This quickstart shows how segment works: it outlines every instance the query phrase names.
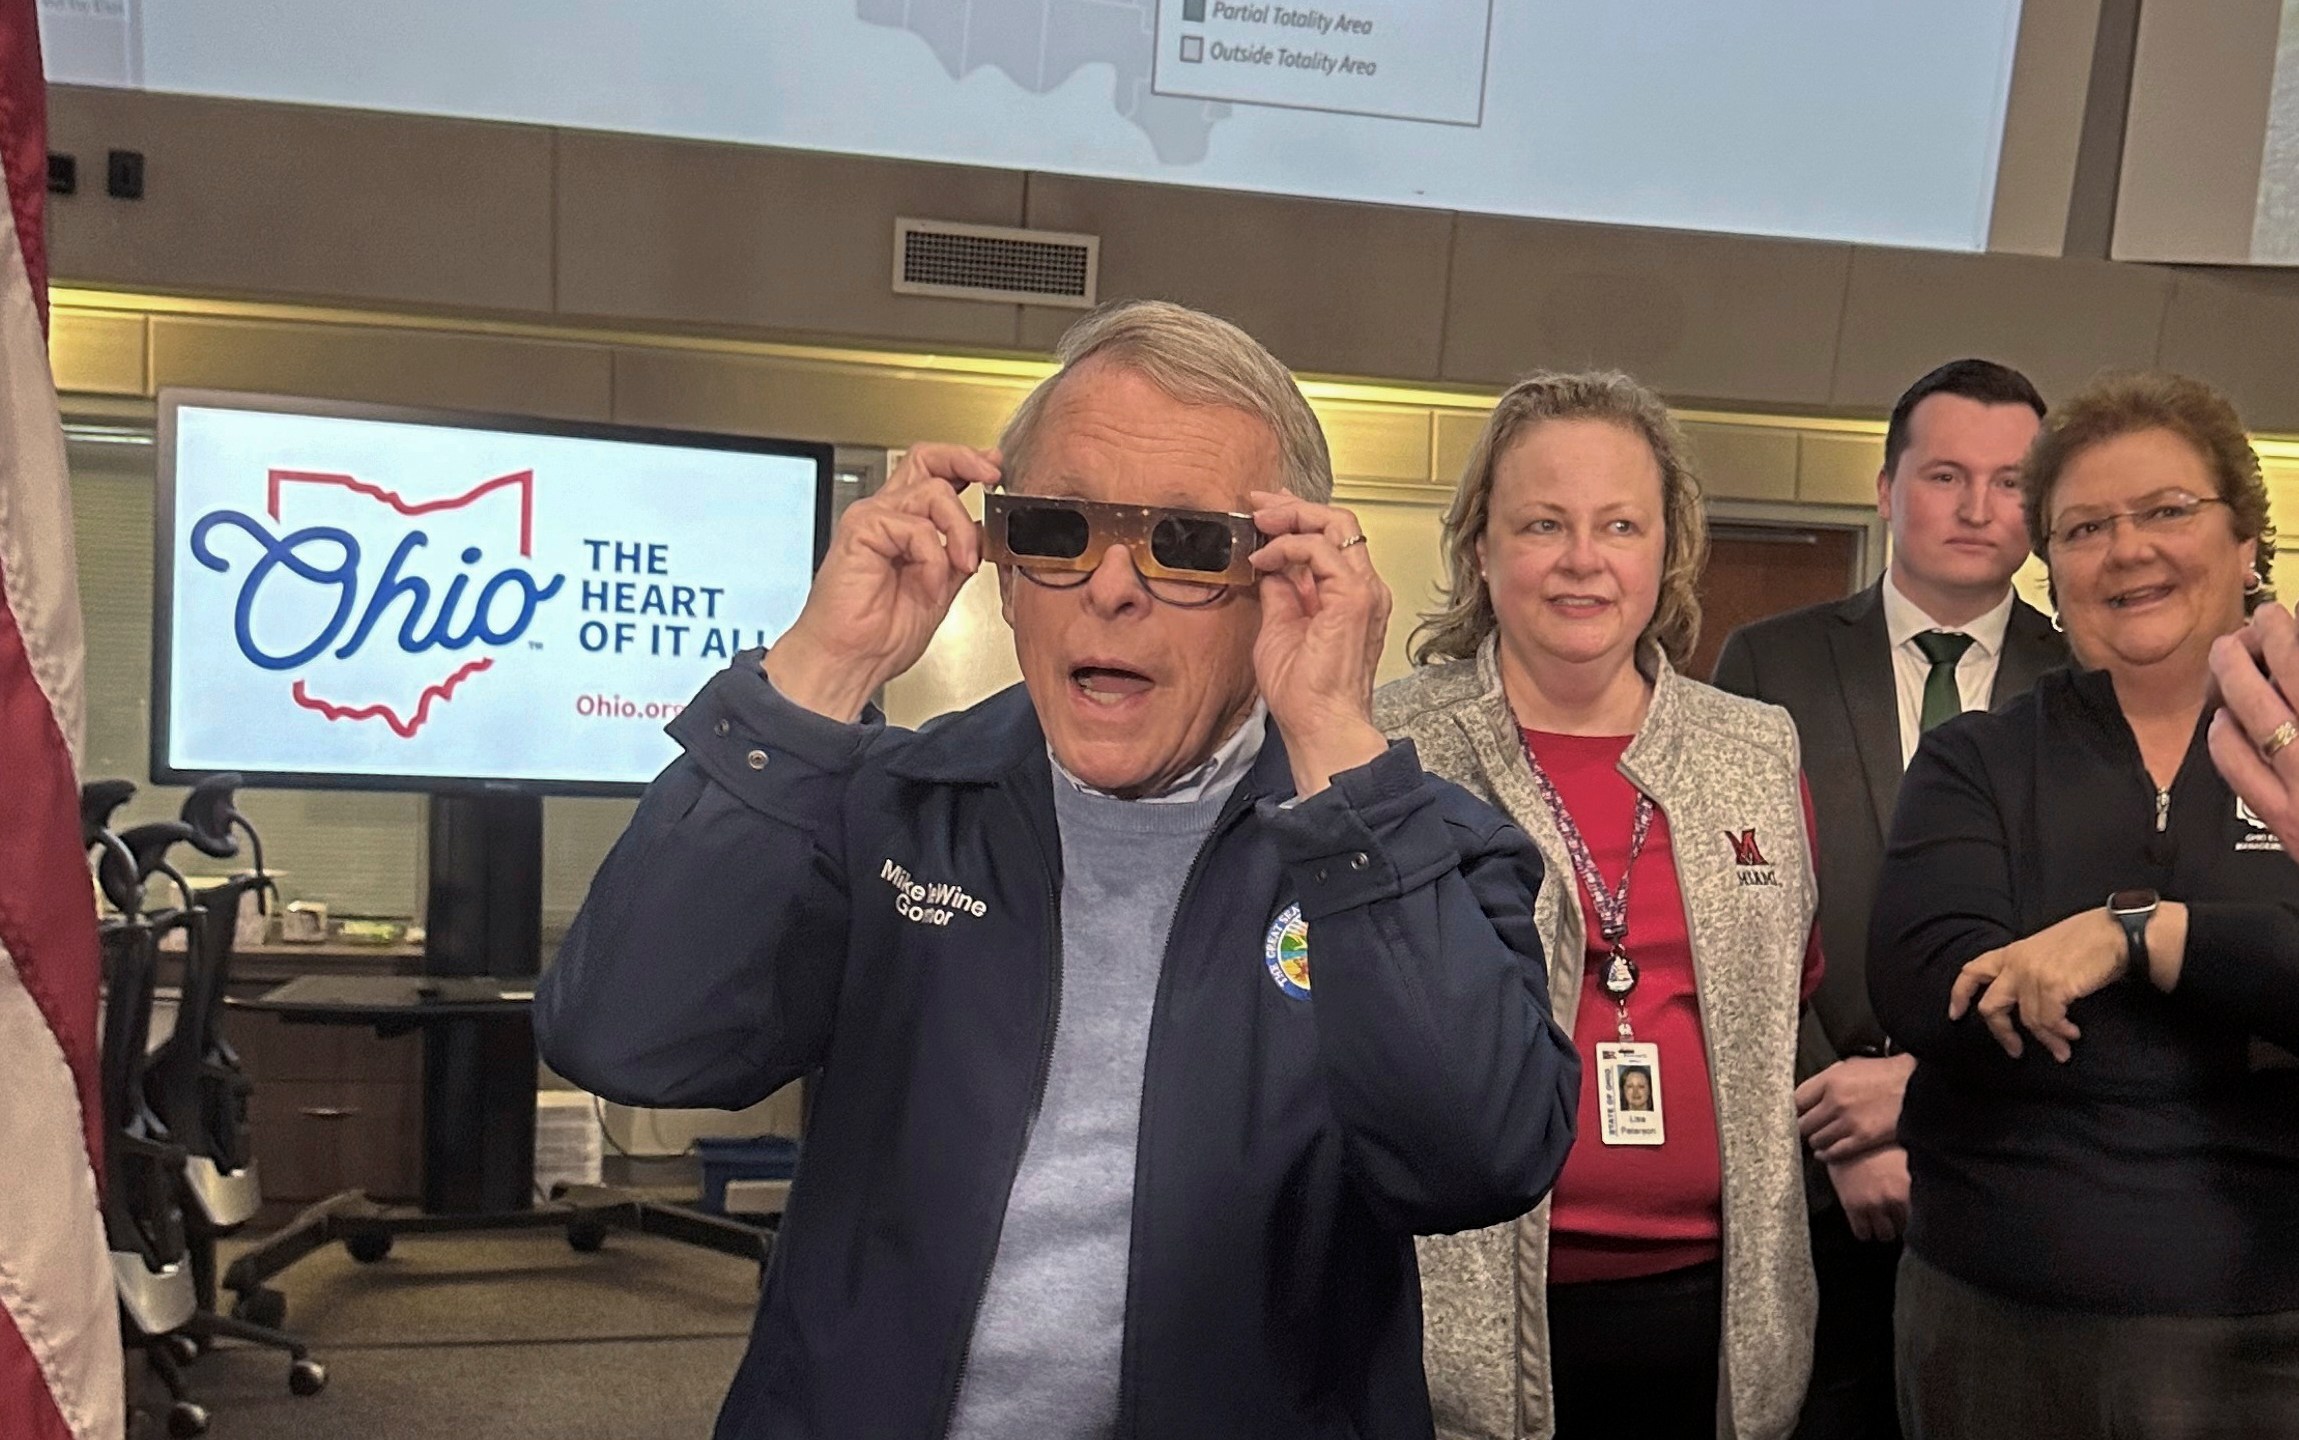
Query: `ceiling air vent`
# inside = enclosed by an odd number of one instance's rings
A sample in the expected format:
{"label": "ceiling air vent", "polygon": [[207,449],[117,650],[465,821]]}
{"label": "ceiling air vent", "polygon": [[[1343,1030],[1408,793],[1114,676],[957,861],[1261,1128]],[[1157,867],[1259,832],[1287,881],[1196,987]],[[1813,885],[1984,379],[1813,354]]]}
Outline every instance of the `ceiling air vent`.
{"label": "ceiling air vent", "polygon": [[1097,302],[1098,236],[899,218],[896,222],[894,292],[1088,309]]}

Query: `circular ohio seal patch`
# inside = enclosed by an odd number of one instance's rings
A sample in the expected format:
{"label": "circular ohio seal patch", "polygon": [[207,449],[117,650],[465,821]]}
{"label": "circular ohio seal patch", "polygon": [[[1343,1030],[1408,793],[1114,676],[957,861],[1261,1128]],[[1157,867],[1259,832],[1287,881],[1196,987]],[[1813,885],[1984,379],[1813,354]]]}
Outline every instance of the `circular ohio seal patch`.
{"label": "circular ohio seal patch", "polygon": [[1290,998],[1305,999],[1312,994],[1306,924],[1298,903],[1288,905],[1272,922],[1265,936],[1265,963],[1278,988]]}

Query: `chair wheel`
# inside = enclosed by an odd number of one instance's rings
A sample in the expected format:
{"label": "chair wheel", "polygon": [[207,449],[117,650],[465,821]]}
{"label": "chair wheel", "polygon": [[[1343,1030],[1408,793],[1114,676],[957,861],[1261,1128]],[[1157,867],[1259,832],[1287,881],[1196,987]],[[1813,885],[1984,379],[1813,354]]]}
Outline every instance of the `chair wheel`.
{"label": "chair wheel", "polygon": [[170,1407],[167,1423],[168,1433],[177,1440],[185,1440],[202,1435],[208,1430],[209,1416],[205,1408],[192,1401],[179,1401]]}
{"label": "chair wheel", "polygon": [[165,1337],[164,1343],[170,1355],[180,1365],[188,1365],[197,1361],[206,1351],[207,1347],[198,1337],[180,1331],[171,1333]]}
{"label": "chair wheel", "polygon": [[284,1322],[287,1310],[286,1298],[283,1292],[268,1286],[241,1294],[233,1304],[233,1316],[249,1323],[273,1329],[279,1328]]}
{"label": "chair wheel", "polygon": [[309,1359],[298,1359],[291,1364],[288,1379],[289,1389],[294,1395],[307,1397],[318,1394],[326,1386],[327,1374],[325,1366]]}
{"label": "chair wheel", "polygon": [[391,1254],[393,1239],[388,1233],[362,1232],[348,1237],[344,1242],[347,1251],[356,1262],[363,1264],[375,1264]]}
{"label": "chair wheel", "polygon": [[607,1227],[596,1222],[580,1221],[569,1225],[567,1233],[568,1242],[573,1249],[582,1253],[593,1253],[602,1249],[607,1237]]}

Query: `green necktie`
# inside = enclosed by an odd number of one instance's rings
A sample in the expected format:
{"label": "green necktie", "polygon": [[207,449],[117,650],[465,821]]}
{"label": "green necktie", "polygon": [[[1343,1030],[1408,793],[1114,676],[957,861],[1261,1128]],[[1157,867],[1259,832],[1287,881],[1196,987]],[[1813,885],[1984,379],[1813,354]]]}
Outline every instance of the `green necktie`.
{"label": "green necktie", "polygon": [[1956,632],[1935,630],[1919,633],[1912,638],[1931,665],[1924,684],[1919,730],[1926,732],[1962,712],[1964,708],[1956,671],[1962,656],[1974,642],[1972,635]]}

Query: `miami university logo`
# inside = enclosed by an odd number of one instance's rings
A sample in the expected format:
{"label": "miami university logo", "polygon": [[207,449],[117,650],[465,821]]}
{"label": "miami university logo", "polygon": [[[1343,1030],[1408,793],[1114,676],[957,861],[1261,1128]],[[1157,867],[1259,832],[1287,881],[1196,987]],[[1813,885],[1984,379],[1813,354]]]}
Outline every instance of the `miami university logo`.
{"label": "miami university logo", "polygon": [[1776,869],[1762,854],[1754,827],[1737,832],[1723,831],[1732,849],[1738,884],[1742,886],[1778,886],[1780,882]]}

